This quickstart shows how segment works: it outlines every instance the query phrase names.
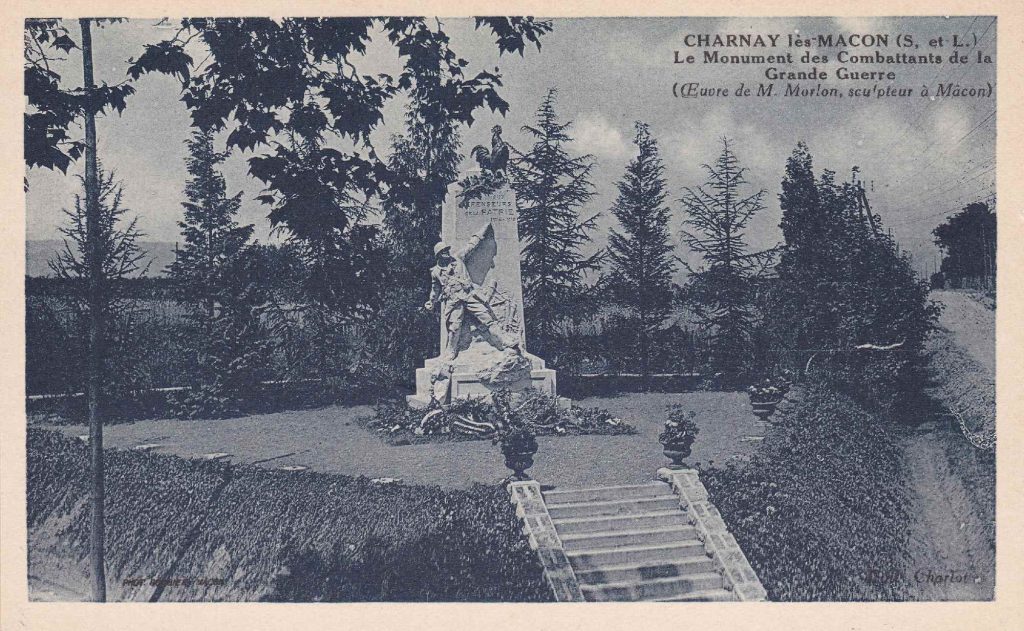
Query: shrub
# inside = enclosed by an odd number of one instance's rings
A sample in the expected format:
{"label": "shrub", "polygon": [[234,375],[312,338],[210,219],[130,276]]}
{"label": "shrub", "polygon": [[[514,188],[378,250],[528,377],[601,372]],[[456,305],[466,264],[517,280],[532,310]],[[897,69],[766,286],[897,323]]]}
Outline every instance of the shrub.
{"label": "shrub", "polygon": [[819,386],[811,386],[797,403],[782,415],[780,426],[765,438],[763,445],[744,468],[704,466],[702,476],[712,499],[767,589],[771,600],[801,601],[816,600],[899,600],[907,597],[902,571],[907,557],[908,518],[901,453],[889,431],[846,396],[832,393]]}
{"label": "shrub", "polygon": [[[130,451],[106,451],[108,590],[114,600],[394,600],[539,601],[552,599],[538,562],[523,536],[504,488],[479,486],[466,490],[376,484],[367,479],[307,472],[281,472]],[[66,565],[86,573],[88,547],[88,452],[85,444],[52,432],[28,430],[28,515],[30,556],[70,557]],[[193,583],[154,588],[149,578],[188,578]],[[126,579],[144,578],[138,585]]]}
{"label": "shrub", "polygon": [[[464,492],[437,495],[426,498],[434,523],[410,523],[411,533],[401,539],[372,535],[358,543],[339,541],[324,552],[290,547],[283,556],[285,568],[276,581],[274,591],[265,600],[307,601],[550,601],[551,596],[535,556],[519,533],[519,521],[510,510],[507,494],[501,488],[478,486]],[[401,523],[400,512],[389,515],[390,521]]]}

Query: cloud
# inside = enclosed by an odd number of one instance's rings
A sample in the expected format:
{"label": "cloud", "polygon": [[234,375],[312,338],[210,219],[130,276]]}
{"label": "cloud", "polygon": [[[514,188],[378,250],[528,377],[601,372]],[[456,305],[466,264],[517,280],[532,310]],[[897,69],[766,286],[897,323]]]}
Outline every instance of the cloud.
{"label": "cloud", "polygon": [[631,156],[630,142],[621,130],[615,127],[603,114],[596,112],[585,112],[578,117],[574,125],[575,144],[582,150],[601,158],[624,161]]}

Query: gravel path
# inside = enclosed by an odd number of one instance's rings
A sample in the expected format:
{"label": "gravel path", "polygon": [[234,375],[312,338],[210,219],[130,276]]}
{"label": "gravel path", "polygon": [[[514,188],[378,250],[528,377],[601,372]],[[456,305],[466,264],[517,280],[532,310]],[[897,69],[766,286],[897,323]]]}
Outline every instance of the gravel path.
{"label": "gravel path", "polygon": [[[911,496],[910,553],[911,557],[907,579],[917,587],[914,591],[917,600],[991,600],[994,596],[994,578],[995,560],[985,535],[985,526],[973,509],[969,491],[961,478],[952,471],[940,441],[944,438],[937,432],[910,436],[905,442],[905,454],[909,476],[908,485]],[[953,436],[953,440],[961,440],[960,436]]]}
{"label": "gravel path", "polygon": [[[355,422],[358,417],[373,414],[368,406],[333,407],[212,421],[155,420],[107,427],[104,431],[105,446],[125,449],[147,444],[158,445],[157,451],[195,458],[210,453],[229,453],[231,462],[275,468],[288,465],[303,465],[317,471],[354,475],[401,478],[406,484],[433,484],[456,487],[495,482],[508,474],[498,449],[487,440],[402,446],[390,446]],[[675,402],[696,413],[701,432],[693,448],[692,461],[724,463],[731,458],[745,458],[754,452],[757,442],[746,437],[759,434],[746,394],[727,392],[698,392],[681,394],[648,393],[585,399],[575,405],[604,407],[637,427],[639,434],[617,436],[539,437],[540,447],[530,474],[541,483],[567,487],[639,483],[652,479],[657,469],[667,463],[657,439],[665,418],[665,407]],[[56,428],[73,437],[88,433],[83,425]]]}
{"label": "gravel path", "polygon": [[996,346],[995,311],[987,308],[969,295],[961,292],[936,290],[931,293],[931,297],[945,306],[939,318],[939,325],[953,335],[955,343],[994,375],[996,367]]}

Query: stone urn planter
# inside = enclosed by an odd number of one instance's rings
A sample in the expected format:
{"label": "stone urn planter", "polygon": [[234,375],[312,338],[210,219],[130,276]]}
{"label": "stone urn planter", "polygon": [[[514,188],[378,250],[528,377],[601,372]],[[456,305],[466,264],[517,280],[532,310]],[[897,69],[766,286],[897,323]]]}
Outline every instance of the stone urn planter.
{"label": "stone urn planter", "polygon": [[759,384],[752,385],[747,388],[754,414],[760,421],[765,422],[772,416],[790,388],[790,382],[783,377],[765,379]]}
{"label": "stone urn planter", "polygon": [[497,428],[491,442],[499,446],[504,457],[505,466],[514,472],[506,481],[522,481],[531,479],[525,471],[533,465],[533,459],[538,449],[535,433],[527,419],[523,415],[520,406],[513,405],[513,395],[509,390],[501,389],[493,394],[494,415],[493,424]]}
{"label": "stone urn planter", "polygon": [[670,459],[671,463],[669,467],[675,469],[684,467],[684,459],[691,455],[691,449],[694,438],[687,440],[681,440],[675,443],[663,443],[663,454]]}
{"label": "stone urn planter", "polygon": [[770,400],[755,400],[752,398],[751,403],[754,415],[762,422],[767,422],[774,413],[778,405],[781,401],[781,398]]}
{"label": "stone urn planter", "polygon": [[520,434],[513,432],[499,439],[506,467],[512,471],[511,481],[520,481],[529,480],[530,476],[525,472],[534,464],[534,456],[538,449],[538,444],[532,433],[526,432]]}
{"label": "stone urn planter", "polygon": [[695,412],[684,412],[680,406],[671,406],[669,418],[665,423],[663,432],[659,436],[659,440],[663,447],[663,454],[671,460],[670,469],[679,469],[685,466],[684,459],[691,455],[691,448],[699,429],[694,421]]}

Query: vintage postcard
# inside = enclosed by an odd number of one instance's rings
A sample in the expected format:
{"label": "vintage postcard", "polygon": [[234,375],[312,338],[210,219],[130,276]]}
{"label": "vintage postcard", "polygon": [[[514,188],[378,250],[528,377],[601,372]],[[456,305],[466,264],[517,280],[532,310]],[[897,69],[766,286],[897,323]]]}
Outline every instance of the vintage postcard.
{"label": "vintage postcard", "polygon": [[[816,626],[1019,624],[1019,544],[1008,521],[1020,508],[995,491],[1017,464],[1005,453],[1016,413],[1004,396],[1019,348],[996,314],[1019,308],[1012,274],[1019,233],[1019,156],[1003,151],[1020,126],[1020,60],[1020,15],[990,5],[843,7],[815,12],[660,5],[648,16],[627,7],[430,6],[393,8],[340,4],[237,9],[177,5],[165,15],[106,7],[25,8],[3,31],[9,52],[19,31],[24,55],[3,93],[15,146],[8,242],[17,241],[4,314],[16,331],[5,443],[4,533],[4,627],[93,624],[113,610],[89,604],[97,619],[68,617],[74,602],[134,603],[133,616],[108,625],[151,620],[151,603],[239,603],[237,624],[270,616],[299,628],[362,609],[281,610],[275,603],[373,603],[374,625],[416,624],[397,603],[448,603],[446,626],[459,628],[460,604],[496,603],[536,629],[572,628],[603,610],[588,603],[643,602],[647,620],[732,620],[738,627],[768,603],[890,603],[889,614],[855,621],[819,610]],[[955,603],[947,620],[927,622],[937,603]]]}

